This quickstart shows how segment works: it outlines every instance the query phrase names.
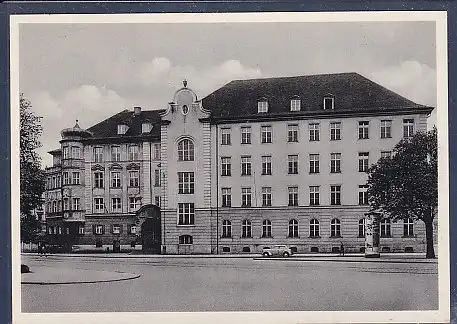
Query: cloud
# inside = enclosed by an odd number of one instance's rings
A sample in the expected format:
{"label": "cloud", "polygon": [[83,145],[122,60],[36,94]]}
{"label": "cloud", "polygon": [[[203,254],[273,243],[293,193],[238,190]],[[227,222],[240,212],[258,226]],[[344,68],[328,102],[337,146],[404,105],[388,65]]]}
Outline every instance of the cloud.
{"label": "cloud", "polygon": [[[377,82],[397,93],[419,104],[436,107],[437,103],[436,70],[425,64],[415,61],[404,61],[398,65],[386,67],[372,73],[372,77],[373,81]],[[436,113],[437,109],[434,109],[431,116],[428,121],[429,128],[436,124]]]}
{"label": "cloud", "polygon": [[235,79],[256,78],[261,76],[260,69],[245,67],[239,60],[228,60],[203,69],[199,69],[191,65],[174,65],[169,59],[162,57],[156,57],[145,61],[129,63],[125,60],[116,62],[95,84],[85,84],[66,90],[59,94],[51,95],[47,90],[37,90],[25,94],[32,104],[33,108],[37,115],[42,116],[43,134],[41,140],[44,146],[38,150],[43,159],[43,165],[52,165],[51,156],[46,152],[59,147],[60,132],[63,128],[72,127],[78,118],[81,128],[88,128],[120,111],[139,105],[148,110],[153,109],[164,109],[171,100],[175,90],[181,87],[184,79],[188,79],[189,85],[201,98],[223,85]]}

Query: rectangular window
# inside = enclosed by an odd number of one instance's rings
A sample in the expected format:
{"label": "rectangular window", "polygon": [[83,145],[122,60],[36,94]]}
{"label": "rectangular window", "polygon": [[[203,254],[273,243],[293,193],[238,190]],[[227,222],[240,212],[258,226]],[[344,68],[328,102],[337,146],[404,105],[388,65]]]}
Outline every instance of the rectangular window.
{"label": "rectangular window", "polygon": [[359,197],[358,201],[359,205],[368,205],[368,194],[367,189],[368,191],[368,186],[366,185],[359,185]]}
{"label": "rectangular window", "polygon": [[134,161],[138,160],[139,154],[139,150],[138,145],[130,145],[129,148],[129,159],[130,161]]}
{"label": "rectangular window", "polygon": [[[67,172],[63,172],[63,184],[66,185],[70,184],[70,182],[69,173]],[[54,189],[56,184],[55,182],[55,178],[53,178],[53,187]]]}
{"label": "rectangular window", "polygon": [[141,198],[139,197],[129,197],[129,208],[130,212],[136,212],[141,206]]}
{"label": "rectangular window", "polygon": [[100,235],[104,233],[104,226],[102,225],[95,225],[95,234]]}
{"label": "rectangular window", "polygon": [[272,126],[261,126],[261,143],[272,143]]}
{"label": "rectangular window", "polygon": [[367,172],[369,165],[369,152],[360,152],[358,153],[359,159],[359,168],[358,166],[359,172]]}
{"label": "rectangular window", "polygon": [[404,224],[404,236],[406,237],[410,237],[414,236],[414,223],[412,219],[411,218],[407,218],[409,219],[403,220]]}
{"label": "rectangular window", "polygon": [[178,206],[178,225],[194,225],[195,223],[195,218],[194,203],[179,203]]}
{"label": "rectangular window", "polygon": [[381,151],[381,158],[390,158],[392,154],[392,152],[390,151]]}
{"label": "rectangular window", "polygon": [[231,188],[222,188],[222,207],[231,207]]}
{"label": "rectangular window", "polygon": [[331,122],[330,125],[330,140],[334,141],[337,140],[341,140],[341,122]]}
{"label": "rectangular window", "polygon": [[301,107],[301,100],[299,99],[292,99],[290,103],[290,110],[293,111],[300,111]]}
{"label": "rectangular window", "polygon": [[112,212],[121,212],[122,206],[121,202],[121,198],[117,197],[111,199],[111,208]]}
{"label": "rectangular window", "polygon": [[245,126],[247,127],[241,127],[241,144],[251,144],[251,127],[249,126]]}
{"label": "rectangular window", "polygon": [[149,133],[151,131],[152,127],[150,126],[153,126],[149,123],[142,123],[142,133]]}
{"label": "rectangular window", "polygon": [[298,142],[298,134],[299,126],[296,124],[292,124],[294,125],[287,125],[288,129],[288,142]]}
{"label": "rectangular window", "polygon": [[95,213],[103,213],[105,209],[104,200],[103,198],[94,198],[94,209]]}
{"label": "rectangular window", "polygon": [[117,172],[111,172],[111,184],[112,188],[120,188],[121,186],[121,173],[116,171]]}
{"label": "rectangular window", "polygon": [[136,234],[136,227],[137,226],[134,225],[130,226],[130,234]]}
{"label": "rectangular window", "polygon": [[139,187],[139,172],[137,171],[129,171],[129,186],[132,187]]}
{"label": "rectangular window", "polygon": [[95,188],[104,188],[104,176],[103,172],[95,172],[94,175],[94,182]]}
{"label": "rectangular window", "polygon": [[73,198],[72,203],[72,210],[76,211],[80,210],[80,198]]}
{"label": "rectangular window", "polygon": [[319,173],[320,171],[319,154],[311,154],[309,155],[310,161],[310,169],[309,173],[313,174],[314,173]]}
{"label": "rectangular window", "polygon": [[231,176],[231,158],[229,157],[221,157],[221,176]]}
{"label": "rectangular window", "polygon": [[241,175],[244,176],[251,175],[251,170],[252,172],[251,165],[251,156],[242,156],[241,159]]}
{"label": "rectangular window", "polygon": [[330,168],[330,172],[333,173],[341,173],[341,153],[331,153],[331,157],[330,161],[331,163]]}
{"label": "rectangular window", "polygon": [[73,172],[72,175],[73,185],[79,185],[80,183],[80,172]]}
{"label": "rectangular window", "polygon": [[194,194],[194,172],[178,172],[178,193],[181,194]]}
{"label": "rectangular window", "polygon": [[103,162],[103,148],[101,147],[94,147],[94,161],[97,162]]}
{"label": "rectangular window", "polygon": [[70,158],[69,153],[69,148],[70,147],[66,146],[64,148],[63,146],[62,158],[64,159],[68,159]]}
{"label": "rectangular window", "polygon": [[264,113],[268,112],[268,102],[266,101],[259,101],[258,104],[258,113]]}
{"label": "rectangular window", "polygon": [[381,120],[381,130],[380,128],[381,133],[381,137],[382,139],[387,138],[391,138],[391,129],[392,121],[390,120]]}
{"label": "rectangular window", "polygon": [[320,139],[320,127],[319,123],[310,123],[309,126],[309,140],[312,141],[319,141]]}
{"label": "rectangular window", "polygon": [[113,234],[120,234],[121,230],[120,229],[120,225],[113,225],[112,230]]}
{"label": "rectangular window", "polygon": [[316,206],[320,205],[320,201],[319,186],[311,186],[309,187],[310,193],[310,205],[312,206]]}
{"label": "rectangular window", "polygon": [[159,169],[156,169],[154,173],[154,185],[155,187],[159,187],[161,186],[161,182],[160,171]]}
{"label": "rectangular window", "polygon": [[414,134],[414,119],[403,119],[403,137],[408,138],[413,136]]}
{"label": "rectangular window", "polygon": [[271,175],[272,173],[272,167],[271,156],[262,156],[262,175]]}
{"label": "rectangular window", "polygon": [[252,197],[251,192],[251,188],[242,188],[242,206],[245,207],[250,207],[251,205],[251,199]]}
{"label": "rectangular window", "polygon": [[57,177],[57,187],[60,188],[61,186],[61,177],[59,174]]}
{"label": "rectangular window", "polygon": [[293,187],[288,187],[288,205],[291,206],[298,206],[298,187],[296,186],[291,186]]}
{"label": "rectangular window", "polygon": [[298,155],[288,155],[288,174],[298,174]]}
{"label": "rectangular window", "polygon": [[331,205],[341,205],[341,186],[339,185],[332,185],[331,188]]}
{"label": "rectangular window", "polygon": [[121,159],[121,150],[120,146],[112,146],[111,149],[111,160],[114,161],[120,161]]}
{"label": "rectangular window", "polygon": [[271,206],[272,204],[272,200],[271,187],[262,187],[262,206]]}
{"label": "rectangular window", "polygon": [[330,97],[326,97],[325,99],[324,97],[324,110],[327,110],[334,109],[334,98]]}
{"label": "rectangular window", "polygon": [[160,200],[161,197],[159,196],[155,196],[155,205],[160,207],[160,202],[161,198]]}
{"label": "rectangular window", "polygon": [[63,206],[65,211],[70,209],[69,203],[69,199],[68,198],[64,198],[63,201],[64,202]]}
{"label": "rectangular window", "polygon": [[221,145],[231,145],[231,129],[229,128],[221,128]]}
{"label": "rectangular window", "polygon": [[368,139],[369,137],[369,121],[359,121],[358,126],[358,139]]}
{"label": "rectangular window", "polygon": [[154,143],[154,160],[160,160],[161,158],[161,144],[156,143],[155,145]]}
{"label": "rectangular window", "polygon": [[78,230],[78,234],[80,235],[84,235],[85,231],[84,230],[84,226],[80,225],[82,226],[79,226]]}
{"label": "rectangular window", "polygon": [[74,146],[70,149],[72,149],[72,158],[76,159],[80,159],[81,157],[81,151],[80,147]]}

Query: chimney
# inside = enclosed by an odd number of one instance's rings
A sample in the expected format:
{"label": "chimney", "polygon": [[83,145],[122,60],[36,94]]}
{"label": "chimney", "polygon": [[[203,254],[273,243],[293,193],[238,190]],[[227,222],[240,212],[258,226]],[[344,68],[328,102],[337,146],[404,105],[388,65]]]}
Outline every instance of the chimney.
{"label": "chimney", "polygon": [[141,111],[141,107],[137,106],[138,107],[134,107],[134,116],[136,116],[140,115]]}

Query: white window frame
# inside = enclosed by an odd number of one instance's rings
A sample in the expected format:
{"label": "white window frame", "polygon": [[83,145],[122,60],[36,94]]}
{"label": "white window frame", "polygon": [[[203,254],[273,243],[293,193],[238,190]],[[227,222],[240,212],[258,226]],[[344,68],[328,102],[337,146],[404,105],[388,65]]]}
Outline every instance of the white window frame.
{"label": "white window frame", "polygon": [[391,138],[392,136],[392,131],[391,133],[392,127],[392,120],[381,120],[380,134],[380,138],[383,139]]}
{"label": "white window frame", "polygon": [[310,206],[319,206],[320,204],[320,186],[318,186],[312,185],[314,186],[309,186],[310,200]]}
{"label": "white window frame", "polygon": [[252,188],[250,187],[242,187],[241,194],[242,192],[241,198],[241,202],[242,202],[241,206],[244,207],[251,207],[252,205]]}
{"label": "white window frame", "polygon": [[[323,109],[326,110],[333,110],[334,108],[334,98],[330,96],[325,96],[323,99]],[[328,102],[330,102],[330,107],[327,106]]]}
{"label": "white window frame", "polygon": [[391,158],[392,154],[392,151],[381,151],[381,158]]}
{"label": "white window frame", "polygon": [[231,238],[232,236],[232,225],[230,220],[223,220],[222,227],[222,238]]}
{"label": "white window frame", "polygon": [[334,205],[338,206],[341,205],[341,191],[342,193],[341,185],[332,185],[330,186],[330,190],[331,196],[330,203],[332,206]]}
{"label": "white window frame", "polygon": [[122,187],[121,178],[121,172],[117,171],[112,171],[111,174],[111,187],[114,188],[120,188]]}
{"label": "white window frame", "polygon": [[129,187],[138,187],[140,186],[139,175],[139,171],[135,170],[131,171],[129,171]]}
{"label": "white window frame", "polygon": [[330,225],[331,227],[330,236],[333,237],[341,237],[341,221],[337,218],[333,218]]}
{"label": "white window frame", "polygon": [[271,238],[272,236],[272,222],[268,219],[264,219],[262,223],[262,238]]}
{"label": "white window frame", "polygon": [[268,111],[268,101],[266,100],[261,100],[263,101],[258,101],[257,108],[258,106],[258,113],[267,113]]}
{"label": "white window frame", "polygon": [[270,187],[262,187],[262,206],[272,206],[272,188]]}
{"label": "white window frame", "polygon": [[368,197],[368,185],[359,185],[358,203],[360,205],[365,205],[365,206],[369,204]]}
{"label": "white window frame", "polygon": [[117,162],[121,161],[121,147],[117,145],[113,145],[115,146],[111,146],[111,161],[115,161]]}
{"label": "white window frame", "polygon": [[415,120],[412,118],[407,118],[403,119],[403,137],[405,138],[409,138],[413,136],[414,136],[415,130]]}
{"label": "white window frame", "polygon": [[71,157],[74,159],[80,159],[81,157],[81,148],[77,146],[72,146],[71,149]]}
{"label": "white window frame", "polygon": [[366,120],[364,120],[358,122],[358,139],[360,140],[365,139],[369,139],[369,128],[370,122]]}
{"label": "white window frame", "polygon": [[241,129],[241,144],[251,144],[252,142],[252,133],[251,126],[242,126]]}
{"label": "white window frame", "polygon": [[193,203],[178,203],[178,216],[177,225],[180,226],[191,226],[195,225],[195,204]]}
{"label": "white window frame", "polygon": [[225,128],[221,128],[221,145],[231,145],[231,128],[229,128],[223,127]]}
{"label": "white window frame", "polygon": [[380,221],[380,236],[383,237],[392,237],[391,227],[391,223],[390,219],[387,219],[385,218]]}
{"label": "white window frame", "polygon": [[73,185],[79,185],[80,183],[80,172],[72,172],[72,179]]}
{"label": "white window frame", "polygon": [[103,225],[96,225],[95,228],[95,234],[98,235],[102,235],[103,233]]}
{"label": "white window frame", "polygon": [[251,156],[241,156],[241,176],[251,176],[252,174],[252,161]]}
{"label": "white window frame", "polygon": [[140,208],[142,204],[141,202],[141,198],[139,197],[129,197],[129,211],[131,212],[135,212]]}
{"label": "white window frame", "polygon": [[93,148],[94,162],[103,162],[104,160],[104,156],[103,147],[98,146]]}
{"label": "white window frame", "polygon": [[272,175],[272,159],[271,155],[266,155],[268,156],[263,156],[261,157],[262,161],[262,175]]}
{"label": "white window frame", "polygon": [[95,173],[94,171],[94,187],[97,188],[104,188],[104,172],[100,171],[96,171]]}
{"label": "white window frame", "polygon": [[298,154],[291,154],[293,155],[288,155],[288,174],[299,174],[299,158]]}
{"label": "white window frame", "polygon": [[330,156],[330,173],[341,173],[341,160],[342,154],[340,153],[331,153]]}
{"label": "white window frame", "polygon": [[111,200],[111,211],[115,213],[117,212],[121,212],[122,210],[122,199],[119,197],[112,197]]}
{"label": "white window frame", "polygon": [[403,234],[404,237],[414,237],[414,222],[412,218],[409,218],[403,221],[404,225]]}
{"label": "white window frame", "polygon": [[80,210],[80,198],[78,197],[73,197],[72,200],[72,208],[70,208],[74,211],[76,211]]}
{"label": "white window frame", "polygon": [[85,234],[85,230],[84,226],[80,225],[78,228],[78,233],[79,235],[83,235]]}
{"label": "white window frame", "polygon": [[365,237],[365,224],[366,220],[365,218],[361,218],[360,220],[359,218],[358,227],[358,237]]}
{"label": "white window frame", "polygon": [[272,143],[273,135],[272,126],[270,125],[264,125],[262,126],[261,127],[261,143],[264,144],[268,144]]}
{"label": "white window frame", "polygon": [[187,138],[183,138],[185,139],[181,139],[178,143],[178,161],[194,161],[195,147],[193,141]]}
{"label": "white window frame", "polygon": [[300,111],[301,109],[301,100],[298,98],[292,98],[290,102],[290,111]]}
{"label": "white window frame", "polygon": [[178,193],[181,194],[194,194],[195,188],[195,183],[194,172],[178,172]]}
{"label": "white window frame", "polygon": [[[63,184],[65,185],[69,185],[70,183],[70,177],[69,172],[65,171],[64,173],[63,171]],[[54,179],[55,179],[53,176],[53,186],[55,189],[55,183]]]}
{"label": "white window frame", "polygon": [[129,145],[129,161],[135,161],[139,159],[139,146],[135,144],[131,145]]}
{"label": "white window frame", "polygon": [[231,207],[231,188],[221,188],[222,196],[222,207]]}
{"label": "white window frame", "polygon": [[161,160],[161,144],[159,143],[155,143],[154,146],[154,160]]}
{"label": "white window frame", "polygon": [[320,221],[314,218],[312,219],[311,219],[309,224],[310,232],[310,237],[314,238],[316,237],[320,237]]}
{"label": "white window frame", "polygon": [[299,196],[298,195],[298,186],[289,186],[288,189],[288,206],[298,206],[299,202],[298,201]]}
{"label": "white window frame", "polygon": [[252,222],[248,219],[244,219],[242,222],[242,233],[241,237],[244,238],[252,238]]}
{"label": "white window frame", "polygon": [[104,198],[100,197],[95,197],[94,200],[94,212],[97,213],[103,213],[105,208],[104,202]]}
{"label": "white window frame", "polygon": [[291,143],[298,143],[299,141],[299,125],[297,124],[289,124],[287,125],[288,131],[288,142]]}
{"label": "white window frame", "polygon": [[309,141],[311,142],[315,142],[320,141],[320,123],[316,122],[311,122],[313,123],[309,123]]}
{"label": "white window frame", "polygon": [[333,141],[341,140],[341,122],[330,122],[330,140]]}
{"label": "white window frame", "polygon": [[299,238],[299,222],[295,219],[290,219],[288,225],[288,237],[291,238]]}
{"label": "white window frame", "polygon": [[231,176],[231,157],[221,157],[221,176]]}
{"label": "white window frame", "polygon": [[369,152],[359,152],[358,155],[358,171],[361,172],[367,172],[367,171],[369,167]]}

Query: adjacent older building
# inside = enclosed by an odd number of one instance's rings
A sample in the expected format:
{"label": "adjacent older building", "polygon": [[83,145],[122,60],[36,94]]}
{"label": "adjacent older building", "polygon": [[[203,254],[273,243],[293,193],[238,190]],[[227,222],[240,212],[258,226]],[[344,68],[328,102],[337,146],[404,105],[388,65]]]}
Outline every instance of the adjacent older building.
{"label": "adjacent older building", "polygon": [[[366,169],[381,157],[390,155],[394,146],[402,139],[427,128],[427,118],[434,108],[419,105],[355,73],[233,81],[200,100],[184,80],[184,87],[177,91],[165,110],[145,111],[138,107],[121,112],[85,130],[76,125],[62,131],[61,148],[50,152],[54,157],[54,166],[47,169],[48,181],[46,208],[49,241],[74,249],[112,249],[116,250],[147,249],[156,253],[227,253],[260,252],[263,247],[275,244],[287,244],[299,253],[337,251],[342,241],[347,252],[363,252],[365,234],[364,215],[368,210]],[[425,244],[424,225],[411,220],[394,223],[382,219],[381,226],[381,251],[423,251]]]}

